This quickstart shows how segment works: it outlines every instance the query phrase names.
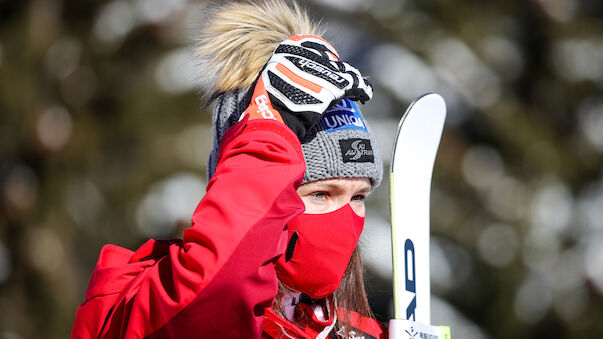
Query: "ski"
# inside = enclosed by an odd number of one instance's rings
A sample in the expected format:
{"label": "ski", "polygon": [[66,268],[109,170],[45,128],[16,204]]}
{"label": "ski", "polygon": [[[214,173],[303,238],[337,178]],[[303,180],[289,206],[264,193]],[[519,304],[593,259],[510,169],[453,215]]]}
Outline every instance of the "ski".
{"label": "ski", "polygon": [[450,338],[449,327],[430,326],[430,266],[429,255],[430,221],[429,217],[431,180],[433,168],[444,125],[446,114],[446,106],[443,98],[439,94],[427,93],[414,100],[401,118],[394,146],[390,171],[390,201],[392,229],[392,241],[395,319],[390,321],[390,338]]}

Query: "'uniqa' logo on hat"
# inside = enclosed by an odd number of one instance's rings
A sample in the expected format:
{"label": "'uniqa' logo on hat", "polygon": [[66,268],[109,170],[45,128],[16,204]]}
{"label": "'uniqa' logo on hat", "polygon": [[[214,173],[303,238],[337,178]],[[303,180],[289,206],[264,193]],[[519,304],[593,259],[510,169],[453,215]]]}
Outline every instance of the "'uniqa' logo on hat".
{"label": "'uniqa' logo on hat", "polygon": [[321,121],[327,133],[328,132],[332,132],[343,129],[357,129],[368,133],[361,115],[357,106],[353,101],[344,98],[337,103],[323,114]]}

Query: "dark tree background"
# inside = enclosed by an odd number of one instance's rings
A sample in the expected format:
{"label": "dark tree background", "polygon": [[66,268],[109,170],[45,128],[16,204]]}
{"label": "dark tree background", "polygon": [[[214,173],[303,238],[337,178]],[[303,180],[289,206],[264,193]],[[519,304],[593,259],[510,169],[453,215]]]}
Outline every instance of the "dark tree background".
{"label": "dark tree background", "polygon": [[[377,96],[362,109],[379,137],[387,167],[397,122],[411,100],[425,91],[436,91],[446,98],[449,114],[435,168],[432,192],[432,323],[452,325],[454,338],[603,338],[603,168],[603,2],[592,0],[468,1],[417,0],[317,0],[303,3],[328,29],[327,36],[344,56],[371,77]],[[101,246],[109,242],[134,249],[150,237],[178,237],[204,192],[205,163],[211,144],[210,111],[202,103],[203,88],[193,53],[195,30],[207,3],[189,0],[128,0],[106,1],[60,0],[0,1],[0,338],[67,338]],[[391,317],[391,263],[389,257],[388,188],[384,183],[369,200],[369,212],[363,243],[370,297],[378,317],[385,321]]]}

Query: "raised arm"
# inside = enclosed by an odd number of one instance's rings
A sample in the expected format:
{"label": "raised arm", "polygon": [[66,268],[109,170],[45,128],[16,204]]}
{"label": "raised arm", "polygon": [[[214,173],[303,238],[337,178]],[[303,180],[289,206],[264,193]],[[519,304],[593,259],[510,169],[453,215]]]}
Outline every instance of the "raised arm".
{"label": "raised arm", "polygon": [[215,175],[209,183],[207,193],[194,212],[192,227],[186,230],[182,241],[149,241],[135,252],[108,245],[104,248],[91,280],[84,304],[79,308],[72,338],[101,338],[185,337],[201,332],[214,337],[260,337],[264,308],[270,305],[277,291],[277,283],[272,261],[284,251],[285,235],[283,231],[287,221],[303,210],[303,205],[295,190],[305,168],[299,142],[294,134],[283,124],[267,120],[246,120],[233,127],[225,137],[221,159]]}

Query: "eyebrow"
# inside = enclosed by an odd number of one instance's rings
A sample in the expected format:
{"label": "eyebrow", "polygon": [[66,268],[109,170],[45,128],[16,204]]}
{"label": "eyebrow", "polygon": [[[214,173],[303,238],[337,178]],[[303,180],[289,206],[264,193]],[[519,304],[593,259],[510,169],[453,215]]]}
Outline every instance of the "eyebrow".
{"label": "eyebrow", "polygon": [[[315,188],[320,189],[324,189],[339,190],[337,191],[343,190],[343,189],[342,185],[334,183],[323,183],[317,182]],[[363,183],[363,187],[357,192],[361,193],[365,193],[369,192],[371,188],[369,184],[365,185]]]}

